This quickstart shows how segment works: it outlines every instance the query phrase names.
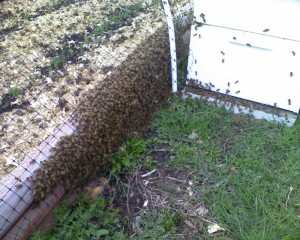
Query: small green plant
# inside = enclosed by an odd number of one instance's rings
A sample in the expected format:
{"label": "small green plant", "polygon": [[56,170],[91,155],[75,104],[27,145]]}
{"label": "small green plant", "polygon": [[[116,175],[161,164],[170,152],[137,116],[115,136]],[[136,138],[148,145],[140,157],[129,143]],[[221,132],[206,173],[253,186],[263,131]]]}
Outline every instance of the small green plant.
{"label": "small green plant", "polygon": [[127,142],[114,154],[110,157],[111,161],[111,165],[110,169],[111,173],[131,172],[131,171],[135,169],[137,165],[137,161],[142,155],[146,150],[147,146],[145,140],[140,138],[133,138]]}
{"label": "small green plant", "polygon": [[137,239],[175,239],[171,236],[173,236],[176,234],[178,230],[178,226],[182,218],[180,215],[175,212],[168,209],[155,209],[153,210],[145,213],[141,215],[141,227],[142,231],[138,234]]}
{"label": "small green plant", "polygon": [[91,42],[91,38],[89,36],[85,35],[84,38],[83,42],[85,43],[83,44],[89,44]]}
{"label": "small green plant", "polygon": [[54,211],[55,221],[53,232],[49,234],[42,233],[37,231],[34,235],[31,240],[38,240],[42,239],[46,240],[67,239],[65,240],[78,239],[105,239],[109,240],[118,239],[128,239],[123,231],[122,227],[125,223],[120,216],[119,210],[111,208],[111,206],[106,203],[107,201],[103,198],[91,201],[87,201],[81,196],[74,206],[69,206],[66,202],[58,209]]}
{"label": "small green plant", "polygon": [[152,170],[150,169],[155,169],[156,167],[156,162],[152,157],[148,156],[147,155],[144,159],[143,157],[141,164],[142,164],[142,168],[145,169]]}
{"label": "small green plant", "polygon": [[28,77],[30,82],[33,84],[36,84],[37,83],[39,79],[38,75],[33,75],[35,74],[31,75]]}
{"label": "small green plant", "polygon": [[135,5],[129,6],[121,11],[118,15],[113,15],[108,17],[108,20],[100,24],[98,24],[98,26],[94,28],[93,33],[95,36],[99,36],[111,29],[114,25],[118,25],[119,24],[123,21],[127,19],[135,13],[139,11],[142,7],[142,3],[143,2],[139,1],[134,4]]}
{"label": "small green plant", "polygon": [[75,55],[75,51],[71,48],[69,48],[68,51],[70,57],[73,57]]}
{"label": "small green plant", "polygon": [[52,57],[51,64],[51,69],[53,69],[53,68],[57,70],[62,66],[65,61],[65,55],[63,51],[62,53],[57,56],[56,55],[53,59]]}
{"label": "small green plant", "polygon": [[22,18],[26,21],[29,21],[31,16],[30,13],[26,12],[22,14]]}
{"label": "small green plant", "polygon": [[16,98],[20,97],[21,94],[23,94],[23,89],[19,87],[15,87],[17,86],[13,87],[9,89],[9,93],[15,97]]}
{"label": "small green plant", "polygon": [[110,26],[109,22],[105,22],[100,24],[96,27],[95,27],[93,32],[95,36],[99,36],[104,32],[108,31]]}

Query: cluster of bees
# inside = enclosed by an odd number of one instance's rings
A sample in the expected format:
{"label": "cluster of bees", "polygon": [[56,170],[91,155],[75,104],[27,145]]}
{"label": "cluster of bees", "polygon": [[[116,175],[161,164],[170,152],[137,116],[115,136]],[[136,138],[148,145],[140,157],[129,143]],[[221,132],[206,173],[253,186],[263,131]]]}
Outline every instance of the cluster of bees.
{"label": "cluster of bees", "polygon": [[137,134],[140,135],[146,133],[150,125],[153,115],[170,94],[171,83],[170,78],[170,58],[167,26],[164,25],[154,33],[138,48],[117,68],[103,81],[96,87],[88,93],[83,96],[78,107],[74,113],[73,119],[77,124],[76,132],[71,136],[67,136],[62,139],[52,151],[51,156],[36,173],[33,185],[34,196],[37,203],[44,199],[47,195],[52,192],[56,186],[62,184],[69,191],[82,186],[95,176],[103,175],[107,169],[109,162],[109,155],[118,150],[122,143],[127,139]]}

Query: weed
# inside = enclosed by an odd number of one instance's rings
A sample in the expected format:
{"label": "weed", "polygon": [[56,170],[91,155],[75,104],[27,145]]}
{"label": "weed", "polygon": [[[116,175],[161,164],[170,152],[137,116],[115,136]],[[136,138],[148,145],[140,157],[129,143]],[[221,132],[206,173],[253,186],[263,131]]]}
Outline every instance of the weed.
{"label": "weed", "polygon": [[71,48],[69,48],[68,51],[70,57],[73,57],[75,55],[75,51]]}
{"label": "weed", "polygon": [[125,223],[120,217],[119,211],[111,208],[111,206],[107,205],[106,200],[103,198],[92,201],[88,201],[80,198],[72,208],[65,203],[59,208],[54,211],[55,221],[55,225],[52,233],[48,234],[36,232],[32,238],[32,240],[43,239],[47,240],[62,239],[98,239],[101,237],[105,239],[127,239],[122,229],[122,227]]}
{"label": "weed", "polygon": [[29,21],[31,16],[30,13],[26,12],[24,13],[22,13],[22,17],[25,21]]}
{"label": "weed", "polygon": [[51,69],[53,69],[57,70],[62,66],[65,61],[65,55],[64,50],[62,53],[58,55],[53,58],[52,57],[51,64]]}
{"label": "weed", "polygon": [[111,161],[111,165],[110,170],[112,174],[117,173],[126,172],[128,173],[133,171],[137,166],[137,159],[139,159],[146,150],[147,145],[145,140],[140,138],[133,138],[124,144],[117,152],[112,155],[110,159]]}
{"label": "weed", "polygon": [[151,170],[156,168],[156,162],[152,157],[148,156],[146,156],[146,157],[142,159],[142,168],[144,169]]}
{"label": "weed", "polygon": [[178,225],[181,219],[181,216],[175,212],[174,212],[169,209],[155,209],[153,210],[145,213],[141,215],[141,225],[142,231],[138,234],[137,239],[170,239],[177,233],[178,229]]}
{"label": "weed", "polygon": [[86,43],[86,45],[90,43],[91,42],[91,38],[89,36],[85,35],[83,41],[85,45]]}
{"label": "weed", "polygon": [[23,94],[23,89],[19,87],[15,87],[17,86],[13,87],[9,89],[9,93],[15,97],[16,98],[21,97],[19,96]]}
{"label": "weed", "polygon": [[122,21],[126,20],[131,16],[138,11],[140,11],[142,8],[142,3],[143,2],[139,1],[134,4],[135,5],[129,6],[118,13],[118,15],[112,15],[108,17],[108,20],[102,23],[98,24],[98,26],[94,28],[93,33],[95,36],[99,36],[113,28],[113,26],[119,25]]}

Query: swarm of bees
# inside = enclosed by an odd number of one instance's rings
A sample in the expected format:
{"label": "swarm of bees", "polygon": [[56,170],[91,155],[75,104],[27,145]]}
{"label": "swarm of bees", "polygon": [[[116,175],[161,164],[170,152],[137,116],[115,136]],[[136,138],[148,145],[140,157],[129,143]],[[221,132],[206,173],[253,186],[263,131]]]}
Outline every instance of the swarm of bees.
{"label": "swarm of bees", "polygon": [[[37,172],[33,184],[33,190],[36,204],[38,203],[54,190],[57,185],[62,184],[69,191],[78,187],[82,187],[93,177],[103,175],[106,170],[109,163],[109,155],[117,150],[126,139],[137,134],[141,135],[146,133],[150,125],[151,120],[156,110],[169,97],[171,86],[170,75],[171,71],[170,66],[170,58],[168,38],[166,25],[164,25],[153,34],[118,67],[103,81],[94,89],[82,97],[79,105],[74,113],[73,120],[78,123],[77,130],[72,136],[63,137],[59,143],[53,148],[51,157],[45,163]],[[95,190],[95,195],[102,191],[100,188]]]}

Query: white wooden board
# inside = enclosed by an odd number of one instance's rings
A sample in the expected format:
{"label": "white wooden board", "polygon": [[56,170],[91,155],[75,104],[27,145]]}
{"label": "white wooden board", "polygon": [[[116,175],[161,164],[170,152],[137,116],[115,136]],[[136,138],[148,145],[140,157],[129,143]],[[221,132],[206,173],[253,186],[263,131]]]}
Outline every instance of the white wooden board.
{"label": "white wooden board", "polygon": [[[198,0],[194,2],[195,15],[197,21],[201,21],[200,14],[204,12],[206,21],[208,24],[248,31],[286,38],[298,40],[300,39],[300,28],[297,26],[300,21],[300,0],[225,0]],[[266,29],[270,29],[267,33],[262,31]]]}
{"label": "white wooden board", "polygon": [[[240,22],[235,24],[229,19],[224,21],[226,28],[222,26],[206,25],[199,27],[192,26],[191,35],[190,50],[188,70],[188,84],[194,82],[202,86],[211,88],[211,90],[237,97],[274,106],[298,113],[300,106],[300,42],[294,41],[297,39],[289,40],[264,34],[259,34],[244,30],[246,29],[254,30],[242,21],[249,17],[248,12],[241,4],[236,5],[244,11],[245,16],[240,15],[239,9],[236,9]],[[230,6],[216,0],[208,1],[200,0],[195,2],[194,16],[198,16],[206,10],[205,15],[206,23],[209,23],[209,16],[215,16],[214,24],[223,24],[216,16],[219,12],[220,8],[209,8],[213,2],[218,6],[222,7],[224,12],[228,9],[232,10]],[[280,2],[291,2],[295,3],[295,1],[274,1],[268,0],[265,2],[276,2],[278,8]],[[235,30],[228,28],[230,26],[237,28],[242,28],[243,30]],[[289,37],[297,37],[297,30],[294,35],[289,34]],[[298,10],[300,13],[300,1],[297,1]],[[225,3],[236,3],[237,1],[232,0]],[[254,2],[258,1],[240,1],[244,3]],[[270,30],[272,26],[265,24]],[[290,25],[296,25],[291,20]],[[200,17],[199,21],[204,21]],[[266,12],[265,16],[269,16]]]}

